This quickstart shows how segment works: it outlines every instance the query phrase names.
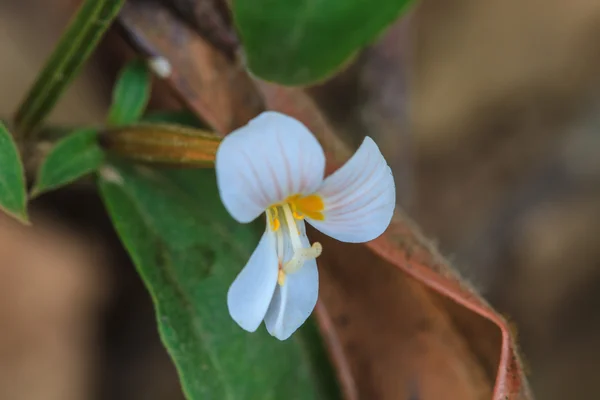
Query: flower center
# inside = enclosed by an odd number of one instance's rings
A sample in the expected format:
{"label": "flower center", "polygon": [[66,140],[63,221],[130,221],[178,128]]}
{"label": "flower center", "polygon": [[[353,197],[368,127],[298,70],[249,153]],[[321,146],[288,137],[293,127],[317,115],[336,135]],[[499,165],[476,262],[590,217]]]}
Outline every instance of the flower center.
{"label": "flower center", "polygon": [[306,261],[316,258],[321,254],[322,248],[321,243],[315,242],[309,247],[304,246],[301,239],[301,233],[299,225],[305,216],[310,218],[322,220],[323,200],[317,195],[313,195],[302,197],[299,195],[295,195],[289,197],[285,202],[269,207],[266,212],[268,225],[270,230],[275,233],[277,254],[279,261],[279,271],[278,282],[280,286],[285,283],[286,275],[298,271]]}

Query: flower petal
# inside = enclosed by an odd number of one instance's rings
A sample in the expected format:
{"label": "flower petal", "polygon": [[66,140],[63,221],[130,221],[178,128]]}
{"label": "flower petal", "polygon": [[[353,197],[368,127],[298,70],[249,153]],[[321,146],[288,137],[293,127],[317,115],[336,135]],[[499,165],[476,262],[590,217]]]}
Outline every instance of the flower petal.
{"label": "flower petal", "polygon": [[243,127],[236,130],[224,138],[217,151],[216,158],[216,169],[217,181],[221,198],[226,208],[235,219],[242,223],[251,221],[271,205],[284,201],[288,196],[296,194],[308,194],[314,192],[322,182],[324,173],[325,159],[323,151],[317,140],[303,124],[292,118],[276,112],[264,112]]}
{"label": "flower petal", "polygon": [[291,336],[307,319],[310,315],[315,307],[318,296],[318,273],[316,261],[317,260],[313,259],[306,262],[297,272],[286,275],[284,286],[277,285],[274,295],[266,315],[265,320],[266,328],[270,334],[280,340],[285,340]]}
{"label": "flower petal", "polygon": [[230,315],[242,328],[250,332],[254,332],[263,320],[273,296],[278,276],[278,263],[275,245],[275,238],[272,232],[266,230],[246,265],[238,275],[230,287],[227,296],[227,303]]}
{"label": "flower petal", "polygon": [[324,205],[323,220],[306,219],[310,224],[322,232],[338,240],[345,242],[357,243],[369,241],[381,235],[390,223],[395,206],[395,186],[391,170],[372,138],[366,137],[356,153],[341,168],[325,179],[322,186],[318,190],[318,194],[322,197]]}

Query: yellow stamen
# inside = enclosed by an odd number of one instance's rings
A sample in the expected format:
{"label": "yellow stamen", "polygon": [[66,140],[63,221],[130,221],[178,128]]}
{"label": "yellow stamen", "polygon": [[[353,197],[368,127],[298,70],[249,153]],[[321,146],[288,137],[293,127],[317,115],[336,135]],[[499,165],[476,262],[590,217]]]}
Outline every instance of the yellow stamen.
{"label": "yellow stamen", "polygon": [[287,273],[293,273],[297,271],[301,268],[305,261],[309,259],[314,259],[321,255],[322,250],[322,246],[319,242],[315,242],[311,247],[307,248],[301,248],[296,250],[292,258],[287,262],[283,265],[282,270]]}
{"label": "yellow stamen", "polygon": [[278,273],[278,277],[277,281],[280,286],[283,286],[285,283],[286,276],[285,272],[281,269],[279,269]]}
{"label": "yellow stamen", "polygon": [[[309,247],[304,247],[302,240],[302,233],[299,226],[299,221],[306,217],[318,220],[324,220],[323,212],[324,204],[320,196],[315,194],[307,196],[303,196],[299,194],[287,198],[284,202],[271,205],[266,211],[268,226],[275,235],[276,243],[276,250],[279,261],[279,268],[277,282],[282,287],[285,283],[287,274],[296,272],[303,266],[306,261],[317,258],[321,254],[322,248],[320,243],[316,242]],[[293,252],[290,259],[284,260],[284,246],[291,245]],[[286,244],[287,239],[290,243]]]}
{"label": "yellow stamen", "polygon": [[277,208],[274,206],[267,209],[267,212],[269,223],[271,227],[272,231],[276,232],[280,227],[281,225],[280,221],[279,221]]}

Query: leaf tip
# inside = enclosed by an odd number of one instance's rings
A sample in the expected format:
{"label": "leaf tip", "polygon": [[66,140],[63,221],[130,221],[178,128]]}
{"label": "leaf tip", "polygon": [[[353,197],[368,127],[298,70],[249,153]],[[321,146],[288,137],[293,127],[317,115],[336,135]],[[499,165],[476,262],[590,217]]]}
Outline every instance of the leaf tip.
{"label": "leaf tip", "polygon": [[21,210],[16,211],[9,210],[5,208],[2,208],[2,211],[7,215],[13,218],[22,224],[26,226],[30,226],[32,224],[31,223],[28,216],[27,211],[25,207]]}
{"label": "leaf tip", "polygon": [[32,200],[36,198],[44,192],[44,188],[39,185],[36,183],[33,188],[29,191],[28,198],[30,200]]}
{"label": "leaf tip", "polygon": [[26,226],[31,226],[32,224],[27,214],[25,213],[24,213],[20,215],[15,215],[15,218],[22,224]]}

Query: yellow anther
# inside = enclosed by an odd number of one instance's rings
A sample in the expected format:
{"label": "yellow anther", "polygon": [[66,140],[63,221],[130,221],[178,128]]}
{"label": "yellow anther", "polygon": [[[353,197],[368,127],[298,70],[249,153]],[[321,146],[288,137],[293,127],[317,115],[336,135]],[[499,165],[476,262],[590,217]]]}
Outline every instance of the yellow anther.
{"label": "yellow anther", "polygon": [[320,256],[322,252],[322,244],[321,246],[320,242],[314,242],[311,247],[313,251],[314,258],[316,258]]}
{"label": "yellow anther", "polygon": [[272,231],[276,232],[279,228],[280,228],[281,224],[278,217],[278,212],[276,207],[271,207],[267,209],[267,214],[268,218]]}
{"label": "yellow anther", "polygon": [[292,212],[294,219],[299,220],[303,219],[303,217],[298,213],[297,212],[296,205],[293,201],[289,201],[288,203]]}
{"label": "yellow anther", "polygon": [[285,282],[286,276],[285,272],[281,269],[279,269],[278,273],[278,277],[277,281],[280,286],[283,286]]}
{"label": "yellow anther", "polygon": [[279,229],[281,225],[279,219],[277,218],[273,218],[272,221],[271,226],[273,231],[275,232]]}

